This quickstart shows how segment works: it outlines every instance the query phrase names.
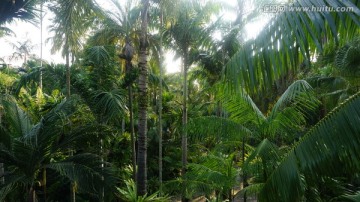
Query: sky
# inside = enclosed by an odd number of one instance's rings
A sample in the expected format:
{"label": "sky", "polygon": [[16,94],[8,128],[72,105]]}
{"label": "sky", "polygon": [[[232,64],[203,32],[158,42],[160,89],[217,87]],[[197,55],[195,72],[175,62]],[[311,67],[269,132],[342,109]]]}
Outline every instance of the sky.
{"label": "sky", "polygon": [[[11,55],[15,52],[11,44],[12,43],[23,42],[30,38],[33,47],[31,53],[36,55],[40,57],[41,38],[40,37],[40,24],[35,25],[19,21],[17,21],[7,26],[13,30],[16,36],[6,37],[0,38],[0,59],[3,59],[6,63],[16,65],[14,66],[19,66],[22,64],[22,60],[14,61],[16,60],[10,60]],[[52,54],[50,50],[51,48],[51,43],[45,43],[46,39],[53,35],[46,28],[51,24],[50,20],[52,17],[50,12],[46,12],[44,21],[43,26],[43,58],[49,62],[60,63],[64,63],[64,59],[60,53]],[[180,59],[174,61],[174,52],[170,51],[166,51],[165,60],[166,72],[169,73],[180,72],[181,68],[181,63]],[[256,36],[261,29],[267,22],[263,19],[253,23],[248,24],[245,28],[248,37],[250,38]],[[108,2],[111,0],[97,0],[99,4],[105,8],[111,8],[111,3]],[[232,20],[237,16],[230,13],[224,13],[223,17],[227,19]],[[236,0],[224,0],[232,6],[236,6]]]}

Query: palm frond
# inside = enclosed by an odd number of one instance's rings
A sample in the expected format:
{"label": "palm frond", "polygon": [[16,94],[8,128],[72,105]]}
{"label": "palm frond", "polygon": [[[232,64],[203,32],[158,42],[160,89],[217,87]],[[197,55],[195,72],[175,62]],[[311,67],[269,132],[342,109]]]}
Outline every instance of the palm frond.
{"label": "palm frond", "polygon": [[[316,0],[297,0],[292,3],[287,5],[287,9],[274,17],[256,38],[247,42],[229,61],[226,66],[225,73],[225,79],[226,85],[232,89],[238,90],[239,86],[245,87],[250,92],[254,92],[261,91],[272,86],[273,82],[291,70],[297,71],[303,65],[309,66],[312,54],[322,51],[323,40],[328,41],[334,40],[336,44],[341,44],[356,36],[360,22],[359,20],[360,12],[359,8],[360,2],[356,0],[347,0],[341,1],[325,0],[320,2]],[[345,12],[335,12],[331,13],[327,11],[317,12],[295,12],[290,10],[290,8],[302,8],[321,7],[326,6],[336,9],[343,7],[351,8],[353,11]]]}
{"label": "palm frond", "polygon": [[188,134],[192,140],[203,140],[209,137],[214,137],[219,140],[240,140],[244,137],[250,136],[252,132],[248,129],[240,124],[231,120],[219,117],[212,116],[208,117],[201,117],[190,120],[187,126]]}
{"label": "palm frond", "polygon": [[260,110],[255,103],[251,98],[245,91],[241,91],[241,93],[240,94],[232,95],[228,95],[225,89],[221,89],[225,91],[220,93],[220,99],[223,103],[224,108],[225,108],[230,115],[231,119],[241,124],[245,124],[250,122],[254,122],[254,124],[260,124],[266,120],[265,116]]}
{"label": "palm frond", "polygon": [[301,198],[303,191],[302,186],[301,173],[305,173],[311,177],[315,178],[320,174],[332,174],[336,173],[340,170],[351,173],[356,169],[360,168],[359,159],[360,137],[359,139],[360,129],[360,95],[356,94],[331,112],[308,132],[294,147],[287,155],[272,174],[266,183],[260,195],[260,199],[266,201],[295,201]]}
{"label": "palm frond", "polygon": [[360,201],[360,192],[355,193],[357,194],[351,195],[346,195],[341,198],[344,199],[347,201],[351,202],[355,202]]}
{"label": "palm frond", "polygon": [[21,88],[26,86],[33,82],[38,82],[39,80],[40,72],[43,71],[39,68],[36,68],[36,69],[30,72],[23,75],[21,75],[19,82],[16,83],[15,91],[15,95],[19,95]]}
{"label": "palm frond", "polygon": [[80,190],[89,193],[99,193],[103,187],[110,190],[114,190],[114,186],[117,180],[111,167],[101,160],[99,156],[92,154],[85,153],[83,154],[77,154],[64,160],[64,161],[53,163],[48,164],[46,167],[54,170],[60,174],[74,182],[76,182]]}
{"label": "palm frond", "polygon": [[[189,188],[192,190],[201,190],[206,191],[202,193],[209,195],[214,190],[219,192],[219,194],[227,194],[230,189],[236,184],[236,176],[240,173],[233,165],[234,155],[222,156],[210,154],[199,158],[199,163],[189,163],[189,169],[187,173],[186,180],[189,180]],[[204,186],[205,183],[209,186]]]}
{"label": "palm frond", "polygon": [[244,196],[246,193],[246,196],[257,196],[260,192],[262,189],[264,185],[264,183],[255,183],[257,184],[252,184],[244,188],[235,195],[234,198],[241,197],[239,196]]}
{"label": "palm frond", "polygon": [[126,103],[125,97],[126,93],[122,90],[116,89],[115,90],[109,91],[108,92],[104,91],[99,91],[95,93],[93,97],[93,102],[97,104],[95,104],[96,110],[100,113],[102,117],[105,121],[106,122],[110,120],[116,119],[120,120],[120,116],[123,115],[127,108],[124,103]]}
{"label": "palm frond", "polygon": [[259,158],[263,161],[265,162],[270,160],[275,162],[279,160],[280,160],[279,152],[277,147],[267,139],[264,139],[255,149],[250,155],[251,156],[247,157],[244,163],[244,169],[246,169],[249,165],[255,158]]}
{"label": "palm frond", "polygon": [[86,49],[85,52],[86,57],[85,59],[87,63],[97,66],[98,65],[100,66],[107,63],[110,60],[111,56],[109,51],[108,50],[109,47],[101,46],[93,46],[93,47]]}
{"label": "palm frond", "polygon": [[266,138],[274,137],[276,135],[282,135],[280,136],[284,137],[287,135],[293,135],[302,130],[304,125],[306,124],[306,116],[301,112],[295,108],[293,107],[288,107],[284,109],[269,117],[268,118],[266,123],[262,125],[261,126],[261,127]]}
{"label": "palm frond", "polygon": [[287,88],[287,89],[281,96],[275,104],[272,110],[271,115],[275,115],[277,111],[278,111],[283,107],[290,104],[295,103],[298,108],[303,112],[307,110],[311,111],[315,109],[319,103],[315,96],[312,88],[311,85],[304,80],[297,80]]}
{"label": "palm frond", "polygon": [[37,16],[37,11],[35,7],[37,0],[24,0],[18,1],[4,0],[0,2],[0,25],[5,23],[8,22],[12,22],[13,20],[18,19],[26,21],[34,22]]}
{"label": "palm frond", "polygon": [[171,200],[166,196],[158,196],[158,194],[160,193],[156,192],[150,195],[145,194],[144,196],[137,196],[136,187],[136,186],[135,182],[131,179],[131,180],[125,180],[126,188],[127,189],[117,188],[118,194],[122,200],[129,202],[165,202]]}
{"label": "palm frond", "polygon": [[356,73],[360,68],[360,64],[359,66],[360,60],[359,61],[360,51],[360,38],[357,38],[350,42],[349,42],[344,46],[339,49],[336,54],[334,64],[335,62],[335,67],[340,69],[343,73]]}
{"label": "palm frond", "polygon": [[4,36],[8,36],[15,35],[15,33],[10,29],[9,28],[0,26],[0,38]]}
{"label": "palm frond", "polygon": [[26,134],[31,130],[32,126],[30,118],[25,111],[24,111],[18,106],[16,101],[14,97],[8,96],[4,96],[0,101],[0,102],[4,109],[5,114],[4,117],[8,122],[11,129],[9,129],[12,133],[13,137],[18,137],[22,136]]}
{"label": "palm frond", "polygon": [[83,148],[89,146],[84,144],[85,141],[89,144],[97,145],[99,141],[99,139],[103,139],[110,138],[110,136],[113,132],[109,126],[93,123],[85,125],[84,125],[74,128],[72,128],[70,132],[65,134],[66,133],[63,133],[57,137],[56,143],[54,143],[52,148],[52,152],[61,151],[69,149],[75,149],[80,150]]}

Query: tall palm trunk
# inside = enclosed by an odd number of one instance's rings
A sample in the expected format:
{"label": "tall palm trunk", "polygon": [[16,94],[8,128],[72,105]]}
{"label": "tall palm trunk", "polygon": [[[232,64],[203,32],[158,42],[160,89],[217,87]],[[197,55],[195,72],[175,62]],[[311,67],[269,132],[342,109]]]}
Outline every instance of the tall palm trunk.
{"label": "tall palm trunk", "polygon": [[[71,94],[70,89],[70,53],[69,49],[68,38],[67,33],[66,35],[65,50],[66,68],[66,96],[69,100]],[[70,185],[70,197],[71,202],[75,202],[76,201],[76,197],[75,182],[71,182]],[[70,151],[70,155],[72,156],[72,151]]]}
{"label": "tall palm trunk", "polygon": [[41,38],[40,47],[40,69],[39,86],[41,90],[43,87],[43,74],[42,70],[43,64],[43,0],[41,0],[40,15],[40,40]]}
{"label": "tall palm trunk", "polygon": [[[66,33],[66,40],[65,45],[64,49],[65,48],[66,70],[66,98],[68,98],[69,99],[71,94],[70,89],[70,61],[69,63],[70,57],[70,53],[68,41],[68,37]],[[76,201],[76,197],[75,182],[71,182],[70,185],[70,198],[71,202],[75,202]],[[70,155],[72,156],[73,151],[70,151]]]}
{"label": "tall palm trunk", "polygon": [[[163,42],[163,35],[164,34],[160,33],[160,50],[159,48],[160,56],[160,60],[159,64],[160,74],[159,93],[158,104],[159,102],[159,113],[159,139],[159,172],[160,196],[162,193],[162,171],[163,164],[162,160],[163,150],[162,140],[163,142],[162,125],[162,96],[163,88],[162,84],[163,76],[163,52],[162,48]],[[163,14],[161,10],[160,19],[160,29],[162,29],[163,25]]]}
{"label": "tall palm trunk", "polygon": [[[132,176],[135,182],[136,180],[136,157],[135,138],[134,124],[133,117],[133,96],[132,89],[132,85],[131,83],[128,87],[129,106],[130,116],[130,132],[131,138],[132,156],[132,167],[133,169]],[[130,73],[130,65],[132,65],[127,63],[129,63],[127,60],[126,64],[128,72]]]}
{"label": "tall palm trunk", "polygon": [[[182,134],[182,167],[181,174],[183,178],[185,177],[187,165],[187,133],[186,128],[188,116],[187,111],[187,104],[188,90],[187,81],[188,61],[188,49],[184,47],[183,52],[184,50],[183,61],[183,93],[182,120],[183,129]],[[182,200],[183,201],[188,201],[185,199],[186,185],[186,179],[184,179],[183,187]]]}
{"label": "tall palm trunk", "polygon": [[148,16],[149,0],[142,0],[143,9],[141,15],[142,20],[141,27],[140,45],[139,60],[139,66],[140,70],[139,79],[139,112],[138,151],[138,160],[137,183],[137,192],[138,196],[142,196],[146,194],[147,174],[147,113],[148,99],[147,86],[148,82],[147,57],[147,51],[148,43],[147,38],[148,20]]}

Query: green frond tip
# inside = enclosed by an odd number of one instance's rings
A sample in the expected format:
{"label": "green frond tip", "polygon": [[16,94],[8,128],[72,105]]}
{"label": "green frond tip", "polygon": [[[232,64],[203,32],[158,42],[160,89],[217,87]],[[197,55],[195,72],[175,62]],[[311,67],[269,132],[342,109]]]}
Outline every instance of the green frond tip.
{"label": "green frond tip", "polygon": [[305,175],[309,178],[317,179],[321,175],[327,175],[336,174],[340,172],[345,173],[353,173],[360,169],[360,137],[360,93],[357,93],[332,111],[309,131],[294,147],[282,161],[267,181],[259,197],[260,201],[297,201],[302,197],[303,193],[301,175]]}
{"label": "green frond tip", "polygon": [[314,94],[313,89],[309,83],[307,81],[303,80],[297,80],[288,87],[287,89],[281,96],[274,106],[271,114],[276,114],[276,112],[287,105],[289,105],[295,103],[298,107],[300,111],[312,110],[316,108],[320,103],[317,99]]}
{"label": "green frond tip", "polygon": [[247,168],[251,162],[252,161],[256,158],[260,158],[263,162],[270,161],[270,160],[275,161],[280,159],[278,149],[275,144],[271,143],[268,139],[264,139],[249,156],[244,163],[244,169],[248,169]]}
{"label": "green frond tip", "polygon": [[346,195],[341,198],[345,200],[344,201],[352,202],[356,202],[360,201],[360,192],[355,193],[357,194],[351,195]]}
{"label": "green frond tip", "polygon": [[348,43],[344,46],[339,49],[335,57],[335,67],[339,69],[344,72],[353,73],[357,73],[360,69],[360,38],[357,38],[352,41]]}

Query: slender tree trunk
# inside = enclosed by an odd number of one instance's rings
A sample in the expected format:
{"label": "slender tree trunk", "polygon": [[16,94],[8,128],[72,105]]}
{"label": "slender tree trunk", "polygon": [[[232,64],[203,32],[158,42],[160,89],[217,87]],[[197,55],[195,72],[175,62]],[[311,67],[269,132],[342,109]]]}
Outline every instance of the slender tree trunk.
{"label": "slender tree trunk", "polygon": [[25,52],[24,57],[24,66],[26,66],[27,60],[27,54]]}
{"label": "slender tree trunk", "polygon": [[122,121],[122,127],[121,125],[122,130],[122,134],[126,133],[125,132],[125,118],[123,118]]}
{"label": "slender tree trunk", "polygon": [[[159,192],[161,196],[162,194],[162,184],[163,178],[162,174],[163,170],[163,162],[162,158],[163,154],[163,143],[162,145],[163,140],[163,136],[162,129],[163,131],[162,122],[162,97],[163,87],[162,83],[163,77],[163,52],[162,48],[163,42],[163,35],[161,31],[160,34],[160,51],[159,49],[160,55],[160,60],[159,64],[160,74],[159,93],[159,99],[158,97],[159,107],[159,113],[158,111],[159,117],[159,164],[159,185],[160,183]],[[160,19],[160,29],[162,29],[163,25],[163,14],[161,10]]]}
{"label": "slender tree trunk", "polygon": [[186,128],[188,116],[187,118],[187,104],[188,90],[187,81],[188,61],[188,52],[187,48],[184,49],[183,64],[183,101],[182,112],[183,110],[182,119],[183,130],[182,133],[182,167],[181,174],[183,178],[184,181],[183,186],[182,201],[188,201],[185,197],[186,187],[186,181],[185,177],[187,165],[187,133]]}
{"label": "slender tree trunk", "polygon": [[[244,165],[245,159],[245,137],[243,138],[242,147],[242,161]],[[245,171],[243,173],[243,188],[247,187],[248,186],[247,179],[247,175]],[[243,198],[243,201],[246,202],[247,200],[247,195],[245,191]]]}
{"label": "slender tree trunk", "polygon": [[40,15],[40,40],[41,38],[40,47],[40,68],[39,85],[40,89],[44,88],[43,87],[43,74],[42,70],[43,64],[43,0],[41,0]]}
{"label": "slender tree trunk", "polygon": [[76,202],[76,195],[75,186],[76,188],[75,182],[71,182],[70,185],[70,201],[72,202]]}
{"label": "slender tree trunk", "polygon": [[68,57],[70,57],[70,53],[69,48],[67,36],[66,37],[65,48],[66,53],[65,57],[66,61],[66,90],[67,88],[66,97],[69,98],[70,96],[70,61],[69,63],[70,58]]}
{"label": "slender tree trunk", "polygon": [[4,170],[4,163],[0,163],[0,185],[3,185],[5,183],[4,176],[5,171]]}
{"label": "slender tree trunk", "polygon": [[131,139],[132,157],[132,167],[133,169],[132,176],[134,180],[135,182],[136,180],[136,156],[135,139],[134,123],[133,118],[133,100],[132,85],[131,83],[128,87],[129,104],[130,118],[130,131]]}
{"label": "slender tree trunk", "polygon": [[140,70],[139,81],[139,114],[138,149],[138,160],[137,183],[137,195],[142,196],[146,194],[147,186],[146,188],[147,180],[147,110],[148,102],[147,81],[148,83],[147,51],[148,43],[147,38],[148,20],[148,16],[149,0],[142,0],[143,9],[141,15],[142,20],[141,27],[140,47],[139,58],[139,66]]}
{"label": "slender tree trunk", "polygon": [[[128,77],[130,82],[127,87],[128,89],[128,102],[130,114],[130,129],[131,145],[132,153],[131,151],[132,157],[132,177],[135,182],[136,180],[136,154],[135,141],[136,141],[134,129],[133,107],[133,95],[132,88],[133,80],[132,75],[133,69],[131,61],[132,61],[134,49],[132,46],[131,42],[129,37],[126,37],[126,43],[124,47],[123,48],[123,52],[119,56],[120,58],[125,59],[125,63],[126,77]],[[123,132],[124,130],[125,124],[124,126],[123,124]]]}
{"label": "slender tree trunk", "polygon": [[[69,63],[70,58],[70,54],[68,42],[68,36],[66,36],[65,48],[64,46],[66,52],[65,56],[66,62],[66,89],[67,89],[66,93],[66,97],[69,98],[70,98],[71,93],[70,92],[70,61]],[[71,182],[70,185],[70,192],[71,202],[75,202],[76,200],[75,182]],[[73,156],[72,151],[70,151],[70,155]]]}
{"label": "slender tree trunk", "polygon": [[48,200],[47,199],[47,175],[46,168],[44,168],[43,171],[42,175],[43,174],[42,178],[43,176],[42,183],[43,190],[44,194],[43,192],[44,196],[44,201]]}
{"label": "slender tree trunk", "polygon": [[33,187],[34,186],[30,187],[28,195],[28,202],[35,202],[36,200],[36,196],[35,191]]}
{"label": "slender tree trunk", "polygon": [[[101,163],[102,161],[101,166],[102,170],[104,170],[104,148],[103,150],[104,146],[103,139],[100,139],[100,149]],[[105,196],[105,190],[104,186],[102,186],[100,195],[99,199],[100,197],[100,202],[104,202]],[[102,181],[104,181],[104,176],[102,176]]]}

